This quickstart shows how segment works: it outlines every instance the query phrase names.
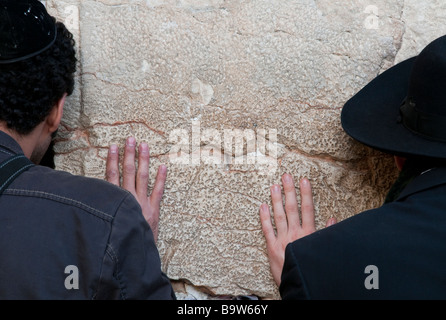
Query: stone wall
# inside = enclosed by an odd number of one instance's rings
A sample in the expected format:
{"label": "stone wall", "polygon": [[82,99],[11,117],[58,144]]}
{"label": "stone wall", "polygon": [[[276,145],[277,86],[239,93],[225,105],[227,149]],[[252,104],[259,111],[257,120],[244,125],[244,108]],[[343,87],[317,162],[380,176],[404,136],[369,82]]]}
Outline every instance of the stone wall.
{"label": "stone wall", "polygon": [[341,220],[364,210],[379,206],[396,173],[391,157],[361,146],[345,135],[340,125],[340,111],[347,100],[378,74],[396,63],[416,54],[432,40],[446,33],[446,7],[443,1],[385,0],[140,0],[44,0],[50,13],[60,18],[74,34],[78,49],[79,66],[76,91],[68,100],[55,147],[57,169],[104,179],[107,148],[112,142],[121,145],[130,134],[152,146],[152,178],[159,163],[168,164],[168,179],[161,209],[159,248],[163,269],[172,280],[179,299],[227,298],[238,295],[253,295],[263,298],[280,298],[270,273],[258,212],[261,202],[270,202],[269,186],[279,182],[282,173],[289,172],[297,179],[306,176],[312,182],[317,215],[317,227],[322,228],[326,219],[332,215]]}

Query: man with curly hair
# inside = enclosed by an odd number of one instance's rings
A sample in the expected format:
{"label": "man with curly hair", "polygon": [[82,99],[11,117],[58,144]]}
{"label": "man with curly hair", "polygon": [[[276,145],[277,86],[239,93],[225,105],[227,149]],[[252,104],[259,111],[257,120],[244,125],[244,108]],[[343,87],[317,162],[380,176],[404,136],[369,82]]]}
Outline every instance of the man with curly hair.
{"label": "man with curly hair", "polygon": [[[39,165],[49,146],[61,122],[65,98],[73,92],[76,61],[73,37],[66,27],[48,14],[44,6],[38,0],[0,0],[0,299],[176,299],[170,281],[162,271],[156,243],[160,204],[167,172],[166,166],[160,166],[151,195],[147,196],[149,153],[147,144],[141,143],[137,152],[135,138],[128,138],[124,152],[123,189],[120,184],[117,146],[111,146],[107,163],[107,181],[77,176]],[[135,156],[138,152],[138,165],[135,169]]]}

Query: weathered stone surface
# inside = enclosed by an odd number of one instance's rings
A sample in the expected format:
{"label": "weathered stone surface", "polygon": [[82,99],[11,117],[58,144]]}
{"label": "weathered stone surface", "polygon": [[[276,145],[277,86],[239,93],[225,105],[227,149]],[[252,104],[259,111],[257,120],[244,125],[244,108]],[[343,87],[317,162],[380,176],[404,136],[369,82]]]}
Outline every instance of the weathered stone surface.
{"label": "weathered stone surface", "polygon": [[[100,178],[104,177],[107,147],[112,143],[122,144],[129,134],[150,144],[152,156],[152,178],[159,163],[169,164],[168,180],[162,205],[159,246],[163,269],[172,280],[181,280],[214,295],[256,295],[267,298],[279,298],[271,277],[258,215],[259,204],[270,201],[269,185],[280,182],[281,173],[289,172],[296,178],[309,177],[313,185],[318,228],[322,228],[326,219],[332,215],[341,220],[361,211],[379,206],[396,173],[390,157],[361,146],[346,136],[342,130],[339,119],[341,108],[350,97],[378,74],[395,63],[418,53],[428,42],[445,33],[446,7],[438,0],[424,4],[413,0],[393,1],[296,0],[273,1],[267,0],[228,1],[218,0],[101,0],[51,0],[46,2],[49,11],[65,22],[74,34],[78,46],[79,66],[77,90],[69,99],[56,146],[58,169]],[[229,140],[231,135],[247,137],[247,143]],[[178,297],[188,297],[183,291]]]}

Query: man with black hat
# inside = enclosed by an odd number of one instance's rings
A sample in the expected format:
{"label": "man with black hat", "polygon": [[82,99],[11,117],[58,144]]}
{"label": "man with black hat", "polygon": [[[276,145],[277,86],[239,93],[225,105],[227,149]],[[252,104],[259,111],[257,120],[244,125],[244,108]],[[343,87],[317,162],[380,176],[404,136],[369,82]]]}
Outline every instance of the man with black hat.
{"label": "man with black hat", "polygon": [[140,144],[138,151],[138,171],[135,167],[136,141],[131,137],[127,141],[124,153],[123,189],[119,188],[118,148],[111,146],[107,163],[107,175],[109,182],[73,175],[38,165],[45,153],[61,121],[65,98],[73,92],[76,63],[73,36],[63,25],[48,14],[44,6],[38,0],[0,0],[0,299],[176,299],[170,281],[162,271],[156,243],[159,209],[166,176],[166,166],[160,166],[151,196],[147,197],[149,153],[147,144]]}
{"label": "man with black hat", "polygon": [[271,192],[277,235],[273,229],[268,206],[264,203],[260,208],[260,216],[267,246],[272,274],[284,299],[446,299],[446,89],[446,35],[430,43],[418,56],[405,60],[379,75],[346,103],[341,114],[342,125],[347,134],[365,145],[393,155],[400,174],[388,194],[384,204],[379,208],[360,213],[322,230],[315,231],[313,205],[310,185],[307,179],[301,180],[301,218],[298,210],[294,185],[290,175],[285,174],[282,180],[285,192],[285,210],[282,204],[282,196],[278,184],[272,187]]}

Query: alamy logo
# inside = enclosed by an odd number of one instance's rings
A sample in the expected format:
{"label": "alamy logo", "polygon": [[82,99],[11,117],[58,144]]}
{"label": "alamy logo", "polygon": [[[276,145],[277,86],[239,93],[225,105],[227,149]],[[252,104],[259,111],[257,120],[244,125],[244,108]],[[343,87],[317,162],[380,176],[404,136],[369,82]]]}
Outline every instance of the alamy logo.
{"label": "alamy logo", "polygon": [[367,29],[375,29],[373,30],[379,29],[379,11],[377,6],[373,5],[369,5],[365,8],[364,13],[369,14],[364,21],[364,27]]}
{"label": "alamy logo", "polygon": [[364,285],[367,290],[375,289],[379,289],[379,271],[377,266],[373,265],[369,265],[365,267],[364,273],[369,275],[365,278]]}
{"label": "alamy logo", "polygon": [[197,166],[202,164],[230,166],[245,166],[257,170],[261,173],[266,174],[274,174],[278,167],[278,153],[277,130],[273,129],[268,130],[260,128],[256,128],[256,130],[246,129],[228,129],[220,130],[209,128],[202,129],[200,121],[194,120],[192,123],[191,131],[184,129],[175,129],[170,132],[169,140],[172,145],[169,155],[169,159],[171,163],[184,165]]}
{"label": "alamy logo", "polygon": [[79,271],[76,265],[68,265],[67,267],[66,265],[64,272],[65,274],[69,274],[65,279],[64,284],[66,289],[69,290],[75,289],[79,289]]}

